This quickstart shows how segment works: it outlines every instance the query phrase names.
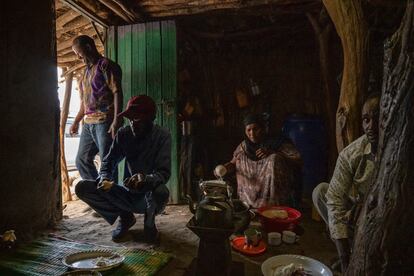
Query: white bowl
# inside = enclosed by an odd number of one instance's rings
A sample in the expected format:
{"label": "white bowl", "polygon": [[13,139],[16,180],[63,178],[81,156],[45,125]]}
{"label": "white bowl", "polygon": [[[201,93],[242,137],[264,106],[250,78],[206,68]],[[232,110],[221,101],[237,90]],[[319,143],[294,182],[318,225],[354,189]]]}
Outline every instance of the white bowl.
{"label": "white bowl", "polygon": [[292,263],[297,265],[301,265],[305,270],[312,274],[312,276],[333,276],[332,272],[327,266],[320,262],[314,259],[307,257],[299,255],[279,255],[266,259],[268,260],[264,261],[261,267],[264,276],[273,276],[273,268],[284,265],[288,265]]}
{"label": "white bowl", "polygon": [[[126,257],[114,252],[107,250],[90,250],[88,251],[80,251],[66,256],[62,259],[63,264],[72,269],[77,270],[84,270],[101,271],[108,270],[114,267],[121,265]],[[96,263],[101,259],[103,260],[103,264]]]}

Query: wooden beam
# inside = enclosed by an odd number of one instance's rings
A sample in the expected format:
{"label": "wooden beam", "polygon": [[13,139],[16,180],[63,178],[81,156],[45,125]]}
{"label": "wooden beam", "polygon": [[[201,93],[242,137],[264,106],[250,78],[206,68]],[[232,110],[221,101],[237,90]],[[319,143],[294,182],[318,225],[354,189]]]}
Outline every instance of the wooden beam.
{"label": "wooden beam", "polygon": [[138,12],[132,11],[132,9],[134,7],[130,7],[130,5],[123,0],[111,0],[114,2],[132,19],[135,22],[143,16],[140,15],[136,13]]}
{"label": "wooden beam", "polygon": [[70,63],[74,62],[78,60],[78,57],[74,54],[70,54],[72,55],[66,55],[63,57],[58,57],[57,59],[58,63]]}
{"label": "wooden beam", "polygon": [[58,31],[56,31],[56,38],[58,42],[60,41],[64,41],[68,39],[68,37],[73,37],[74,35],[82,32],[92,28],[93,27],[89,24],[91,23],[88,19],[84,18],[85,21],[79,22],[75,25],[75,23],[72,28],[68,27],[66,27],[62,30]]}
{"label": "wooden beam", "polygon": [[405,6],[407,2],[407,0],[367,0],[367,2],[375,6],[383,6],[394,7],[398,7]]}
{"label": "wooden beam", "polygon": [[324,96],[325,108],[324,116],[328,127],[328,141],[329,173],[333,172],[337,157],[336,133],[336,112],[338,101],[337,96],[337,91],[335,83],[335,76],[333,76],[332,67],[332,43],[331,43],[334,32],[334,27],[329,17],[325,8],[323,8],[317,16],[309,13],[306,14],[307,17],[314,30],[315,35],[319,48],[320,71]]}
{"label": "wooden beam", "polygon": [[57,12],[57,14],[61,15],[65,13],[70,10],[70,7],[67,5],[61,0],[55,0],[55,9]]}
{"label": "wooden beam", "polygon": [[[207,10],[190,10],[192,11],[185,9],[181,10],[176,10],[172,12],[164,12],[148,13],[151,19],[165,20],[166,18],[175,19],[181,17],[196,15],[203,14],[207,14],[214,11]],[[272,9],[272,16],[280,16],[296,14],[304,15],[309,12],[315,12],[319,10],[320,6],[315,6],[308,8],[290,10],[276,9],[277,8]],[[233,9],[233,15],[235,14],[238,16],[260,16],[269,17],[269,12],[264,6],[263,9],[258,9],[253,11],[253,10],[248,8],[242,9]],[[214,10],[215,14],[221,13],[225,13],[230,14],[227,12],[231,10],[222,9]]]}
{"label": "wooden beam", "polygon": [[71,46],[69,47],[58,51],[57,53],[58,59],[61,56],[63,56],[73,53],[73,50]]}
{"label": "wooden beam", "polygon": [[89,10],[97,16],[103,19],[110,25],[120,25],[125,24],[125,21],[116,14],[110,9],[97,0],[77,0],[79,4],[83,6],[87,9]]}
{"label": "wooden beam", "polygon": [[64,25],[78,17],[81,16],[77,11],[71,9],[56,19],[56,28],[57,30],[62,29]]}
{"label": "wooden beam", "polygon": [[129,23],[133,23],[135,19],[136,18],[130,18],[128,14],[127,15],[121,7],[120,7],[114,2],[110,0],[97,0],[104,5],[121,18],[126,22]]}
{"label": "wooden beam", "polygon": [[[57,54],[58,58],[62,56],[68,55],[72,53],[73,53],[73,51],[71,46],[70,46],[66,48],[58,51]],[[102,46],[97,38],[94,39],[98,52],[101,53],[103,53],[104,49],[104,47]]]}
{"label": "wooden beam", "polygon": [[107,21],[97,16],[94,12],[88,9],[83,5],[73,0],[62,0],[63,2],[69,6],[74,10],[83,15],[91,20],[96,22],[101,25],[101,26],[106,28],[109,26]]}
{"label": "wooden beam", "polygon": [[363,14],[362,5],[362,0],[352,0],[342,1],[322,0],[334,24],[342,43],[344,59],[344,64],[341,88],[339,103],[337,111],[337,121],[336,126],[337,144],[338,152],[360,136],[361,124],[361,112],[363,97],[366,92],[368,83],[368,26]]}
{"label": "wooden beam", "polygon": [[297,1],[293,4],[288,5],[288,4],[283,5],[280,3],[271,4],[264,2],[259,1],[251,2],[240,4],[240,1],[231,1],[233,2],[228,2],[216,4],[209,4],[197,6],[187,6],[183,5],[173,6],[161,6],[157,5],[151,6],[143,6],[142,10],[153,17],[170,17],[187,15],[194,14],[204,13],[213,11],[228,10],[234,10],[239,12],[253,8],[258,8],[263,7],[271,8],[273,13],[305,13],[320,8],[320,2],[316,1]]}
{"label": "wooden beam", "polygon": [[59,32],[63,33],[78,28],[87,24],[91,21],[81,15],[77,16],[79,17],[76,17],[72,20],[58,27],[57,25],[56,27],[56,31]]}
{"label": "wooden beam", "polygon": [[228,33],[217,33],[198,31],[193,29],[185,28],[185,31],[190,34],[200,38],[208,39],[227,40],[244,39],[248,40],[255,36],[263,36],[263,37],[274,34],[279,32],[288,31],[292,31],[296,29],[304,29],[306,26],[303,24],[294,24],[296,25],[284,26],[274,25],[266,27],[244,31]]}
{"label": "wooden beam", "polygon": [[[76,37],[72,37],[69,39],[67,39],[63,41],[58,41],[57,44],[57,51],[59,51],[73,46],[72,45],[73,39]],[[92,28],[84,30],[83,30],[76,34],[76,36],[79,35],[87,35],[91,37],[95,36],[95,30]]]}
{"label": "wooden beam", "polygon": [[243,5],[272,4],[286,4],[302,2],[307,0],[251,0],[247,1],[225,0],[189,0],[191,1],[185,0],[161,0],[163,1],[155,0],[142,0],[138,2],[141,7],[151,5],[155,6],[157,5],[166,7],[169,6],[193,6],[218,5],[222,4],[235,3],[239,2],[239,5]]}
{"label": "wooden beam", "polygon": [[145,2],[141,2],[140,5],[145,11],[150,13],[155,12],[171,12],[174,10],[181,10],[185,9],[189,10],[205,10],[228,9],[238,9],[247,7],[251,7],[263,5],[273,5],[269,3],[264,1],[249,1],[243,2],[236,0],[232,0],[230,1],[216,2],[212,2],[194,5],[195,4],[183,3],[174,3],[169,5],[161,4],[146,4]]}
{"label": "wooden beam", "polygon": [[68,69],[63,75],[65,78],[68,74],[72,73],[76,73],[74,72],[79,71],[85,67],[87,66],[82,62],[81,62],[77,64]]}
{"label": "wooden beam", "polygon": [[59,10],[67,7],[59,0],[55,0],[55,10]]}
{"label": "wooden beam", "polygon": [[73,72],[69,72],[71,73],[66,74],[66,80],[65,93],[61,112],[60,129],[60,160],[61,174],[62,186],[63,200],[64,202],[73,200],[71,195],[69,179],[66,161],[65,154],[65,147],[64,147],[66,123],[67,121],[71,96],[72,84],[73,76]]}
{"label": "wooden beam", "polygon": [[57,61],[58,59],[58,63],[63,63],[74,62],[78,60],[78,58],[74,52],[72,50],[72,52],[66,55],[59,57],[58,55]]}
{"label": "wooden beam", "polygon": [[92,21],[91,23],[94,29],[96,34],[99,39],[99,40],[103,46],[104,44],[105,46],[105,43],[95,23],[95,22]]}
{"label": "wooden beam", "polygon": [[218,7],[222,6],[243,7],[249,7],[261,5],[286,5],[294,5],[312,2],[321,2],[317,0],[251,0],[247,1],[233,0],[209,0],[211,1],[200,0],[196,1],[196,0],[191,1],[183,0],[166,0],[160,1],[148,0],[144,0],[139,2],[139,6],[144,8],[150,6],[156,6],[166,8],[180,8],[203,7],[212,7],[216,6]]}
{"label": "wooden beam", "polygon": [[57,66],[63,69],[64,69],[68,70],[66,69],[71,68],[77,64],[76,62],[57,62]]}

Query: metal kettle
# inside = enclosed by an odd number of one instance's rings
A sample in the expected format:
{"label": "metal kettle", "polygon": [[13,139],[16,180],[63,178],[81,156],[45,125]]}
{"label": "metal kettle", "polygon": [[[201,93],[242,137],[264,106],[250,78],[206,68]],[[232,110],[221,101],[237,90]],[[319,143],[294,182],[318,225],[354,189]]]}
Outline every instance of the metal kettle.
{"label": "metal kettle", "polygon": [[202,181],[200,184],[200,188],[203,194],[202,200],[197,204],[194,203],[191,197],[187,194],[187,198],[189,201],[189,206],[190,210],[195,216],[195,222],[197,226],[209,228],[214,228],[231,229],[234,227],[233,218],[233,205],[230,199],[231,195],[231,188],[224,181],[214,180],[212,181]]}

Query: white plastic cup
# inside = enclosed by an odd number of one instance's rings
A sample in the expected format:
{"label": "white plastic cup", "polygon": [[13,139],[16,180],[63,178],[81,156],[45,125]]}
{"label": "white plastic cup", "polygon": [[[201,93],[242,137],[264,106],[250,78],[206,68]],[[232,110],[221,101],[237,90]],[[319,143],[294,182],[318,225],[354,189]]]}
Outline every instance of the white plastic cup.
{"label": "white plastic cup", "polygon": [[268,244],[273,246],[277,246],[281,244],[282,240],[282,235],[278,232],[271,232],[269,233],[268,234]]}
{"label": "white plastic cup", "polygon": [[294,244],[297,240],[298,242],[298,237],[295,232],[286,230],[281,233],[283,234],[282,237],[283,242],[287,243],[288,244]]}

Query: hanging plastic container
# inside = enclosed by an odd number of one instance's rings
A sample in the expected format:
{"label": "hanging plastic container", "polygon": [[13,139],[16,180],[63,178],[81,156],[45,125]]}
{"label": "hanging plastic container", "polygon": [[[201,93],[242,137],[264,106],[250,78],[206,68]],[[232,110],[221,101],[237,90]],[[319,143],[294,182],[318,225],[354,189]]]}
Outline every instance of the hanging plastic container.
{"label": "hanging plastic container", "polygon": [[311,198],[312,192],[313,190],[319,183],[327,181],[327,153],[328,145],[326,129],[323,120],[317,117],[308,115],[290,115],[285,121],[283,125],[283,133],[292,140],[299,152],[300,152],[303,163],[302,178],[303,179],[302,194],[305,198]]}

